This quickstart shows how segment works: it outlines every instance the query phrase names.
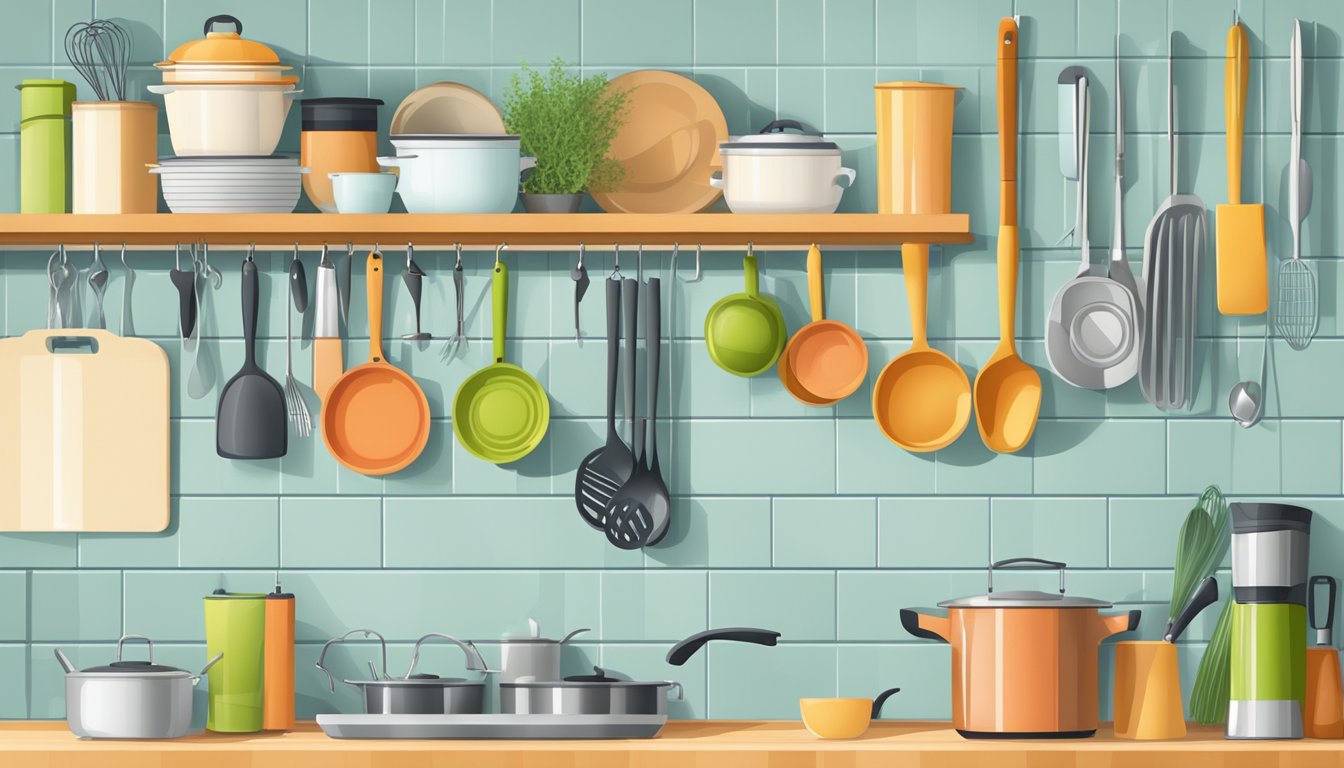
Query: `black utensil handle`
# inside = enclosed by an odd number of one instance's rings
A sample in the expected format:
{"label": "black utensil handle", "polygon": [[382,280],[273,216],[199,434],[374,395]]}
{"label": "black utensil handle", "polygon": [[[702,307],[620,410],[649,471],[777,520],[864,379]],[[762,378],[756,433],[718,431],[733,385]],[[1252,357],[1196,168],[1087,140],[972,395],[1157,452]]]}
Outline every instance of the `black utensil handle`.
{"label": "black utensil handle", "polygon": [[241,37],[243,30],[243,26],[240,20],[235,16],[228,14],[219,14],[210,17],[204,22],[203,29],[203,34],[207,35],[211,33],[213,26],[216,22],[223,22],[235,25],[237,34]]}
{"label": "black utensil handle", "polygon": [[667,663],[677,666],[683,665],[709,641],[720,640],[751,643],[767,646],[776,646],[780,636],[779,632],[766,629],[738,627],[707,630],[691,636],[673,646],[669,651],[666,658]]}
{"label": "black utensil handle", "polygon": [[245,345],[245,365],[249,367],[256,367],[255,345],[258,316],[259,294],[259,286],[256,263],[251,260],[245,260],[242,266],[241,297],[243,329]]}
{"label": "black utensil handle", "polygon": [[1168,642],[1174,642],[1202,610],[1217,601],[1219,593],[1216,577],[1210,576],[1201,581],[1187,603],[1177,616],[1164,635],[1164,639]]}
{"label": "black utensil handle", "polygon": [[420,320],[423,276],[418,270],[413,270],[408,267],[401,274],[412,300],[415,318],[415,331],[418,335],[421,331],[421,324]]}
{"label": "black utensil handle", "polygon": [[886,701],[893,695],[900,692],[900,687],[894,687],[885,690],[878,695],[874,700],[872,705],[871,716],[872,719],[879,719],[881,710]]}
{"label": "black utensil handle", "polygon": [[646,400],[648,412],[647,421],[647,437],[648,445],[646,449],[651,457],[650,466],[656,466],[656,426],[659,379],[661,335],[661,291],[659,278],[650,278],[647,282],[647,300],[645,330],[647,365]]}
{"label": "black utensil handle", "polygon": [[640,446],[637,441],[636,374],[638,307],[639,284],[635,279],[627,278],[622,281],[623,321],[626,340],[625,359],[623,363],[623,383],[626,415],[630,426],[630,438],[632,442],[632,450]]}
{"label": "black utensil handle", "polygon": [[195,292],[194,288],[195,274],[178,270],[173,270],[170,274],[171,279],[178,292],[179,302],[179,320],[182,338],[185,339],[191,336],[195,326],[196,314]]}
{"label": "black utensil handle", "polygon": [[[1335,607],[1337,592],[1337,582],[1333,577],[1326,575],[1316,575],[1309,578],[1308,599],[1308,613],[1310,626],[1313,630],[1332,629],[1334,622]],[[1318,584],[1323,584],[1327,586],[1328,603],[1325,624],[1318,626],[1316,618],[1316,607],[1315,592]]]}
{"label": "black utensil handle", "polygon": [[620,281],[610,279],[606,281],[606,302],[607,352],[607,423],[609,440],[615,433],[615,412],[619,359],[620,315],[622,287]]}
{"label": "black utensil handle", "polygon": [[949,641],[934,632],[924,629],[919,626],[919,613],[912,609],[900,609],[899,616],[902,626],[907,632],[913,636],[945,643]]}
{"label": "black utensil handle", "polygon": [[306,313],[309,302],[309,293],[305,269],[301,261],[296,258],[291,262],[289,278],[292,299],[295,309],[301,314]]}

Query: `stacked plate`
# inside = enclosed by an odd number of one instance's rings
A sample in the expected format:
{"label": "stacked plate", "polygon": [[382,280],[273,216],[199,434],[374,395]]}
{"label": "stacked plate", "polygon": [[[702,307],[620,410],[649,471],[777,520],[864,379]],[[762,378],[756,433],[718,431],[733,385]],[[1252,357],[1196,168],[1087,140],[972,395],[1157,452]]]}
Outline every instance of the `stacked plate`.
{"label": "stacked plate", "polygon": [[149,172],[159,174],[165,203],[173,213],[291,213],[297,205],[302,187],[302,175],[309,170],[300,166],[296,158],[274,156],[270,157],[186,157],[164,158]]}

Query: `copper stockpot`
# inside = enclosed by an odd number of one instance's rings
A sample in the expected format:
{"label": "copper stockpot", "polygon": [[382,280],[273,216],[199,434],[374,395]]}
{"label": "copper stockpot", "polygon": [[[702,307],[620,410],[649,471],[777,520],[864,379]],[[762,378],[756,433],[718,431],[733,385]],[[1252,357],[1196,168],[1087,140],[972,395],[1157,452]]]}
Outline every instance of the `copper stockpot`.
{"label": "copper stockpot", "polygon": [[[1098,646],[1104,638],[1137,628],[1140,610],[1112,616],[1099,615],[1099,609],[1113,607],[1110,602],[1064,594],[1064,563],[1032,558],[1014,558],[990,564],[988,594],[941,602],[938,607],[948,608],[948,616],[942,617],[903,608],[900,613],[903,627],[914,636],[946,642],[952,646],[952,725],[966,738],[1075,738],[1092,736],[1098,725]],[[1027,590],[994,592],[993,569],[1016,565],[1060,570],[1059,594]]]}

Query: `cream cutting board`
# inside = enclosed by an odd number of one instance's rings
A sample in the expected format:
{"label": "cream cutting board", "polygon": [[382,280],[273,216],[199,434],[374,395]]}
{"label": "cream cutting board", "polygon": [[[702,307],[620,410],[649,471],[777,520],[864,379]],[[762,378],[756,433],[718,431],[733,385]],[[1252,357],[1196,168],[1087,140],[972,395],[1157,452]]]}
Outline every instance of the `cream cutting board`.
{"label": "cream cutting board", "polygon": [[120,337],[102,329],[33,330],[20,337],[0,340],[0,531],[72,531],[147,532],[164,530],[169,522],[170,413],[169,368],[166,354],[157,344],[144,339]]}

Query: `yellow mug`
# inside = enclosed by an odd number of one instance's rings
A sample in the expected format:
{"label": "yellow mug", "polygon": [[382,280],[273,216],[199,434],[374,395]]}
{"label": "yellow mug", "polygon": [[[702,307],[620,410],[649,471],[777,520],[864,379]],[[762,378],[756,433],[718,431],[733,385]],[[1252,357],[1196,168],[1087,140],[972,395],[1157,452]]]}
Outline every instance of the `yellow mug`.
{"label": "yellow mug", "polygon": [[1185,736],[1186,732],[1176,645],[1165,641],[1123,641],[1115,644],[1116,653],[1114,681],[1114,728],[1116,737],[1135,739],[1175,739]]}

